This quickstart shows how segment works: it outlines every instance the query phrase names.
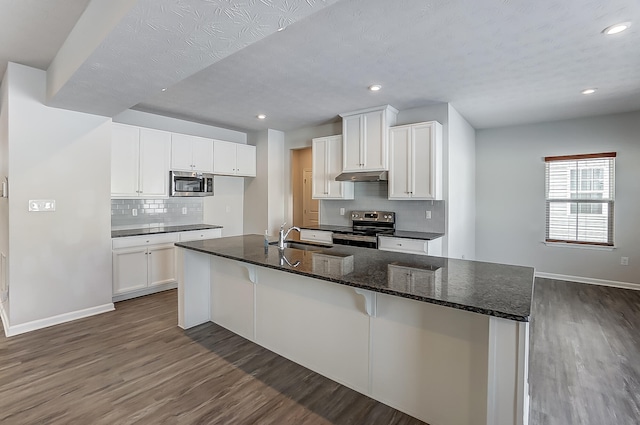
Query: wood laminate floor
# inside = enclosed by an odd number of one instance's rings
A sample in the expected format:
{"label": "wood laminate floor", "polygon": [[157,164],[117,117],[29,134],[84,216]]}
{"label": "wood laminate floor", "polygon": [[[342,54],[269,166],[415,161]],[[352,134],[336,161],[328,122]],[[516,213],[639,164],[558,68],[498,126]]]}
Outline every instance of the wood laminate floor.
{"label": "wood laminate floor", "polygon": [[117,303],[116,311],[9,338],[0,335],[0,424],[91,424],[399,424],[423,424],[418,420],[351,390],[269,351],[212,323],[184,331],[177,327],[177,292],[173,290],[149,296]]}
{"label": "wood laminate floor", "polygon": [[[214,324],[206,324],[185,332],[177,328],[177,297],[175,290],[118,303],[116,311],[10,338],[0,335],[0,424],[27,424],[417,424],[421,422],[331,381],[262,348]],[[640,292],[539,279],[536,283],[531,329],[530,383],[531,387],[531,425],[640,425]]]}
{"label": "wood laminate floor", "polygon": [[529,373],[531,402],[530,409],[530,425],[640,425],[640,291],[636,291],[545,279],[537,279],[535,284],[530,341],[530,368]]}

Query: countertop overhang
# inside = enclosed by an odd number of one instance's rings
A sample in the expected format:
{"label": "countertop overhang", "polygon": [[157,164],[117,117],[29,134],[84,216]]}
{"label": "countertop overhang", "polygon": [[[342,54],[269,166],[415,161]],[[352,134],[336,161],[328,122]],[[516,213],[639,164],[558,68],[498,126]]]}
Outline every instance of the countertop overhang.
{"label": "countertop overhang", "polygon": [[[263,235],[244,235],[238,236],[179,243],[174,244],[179,247],[221,257],[354,287],[506,319],[524,322],[529,322],[534,281],[534,268],[527,267],[390,252],[366,248],[338,245],[313,251],[286,248],[282,251],[272,244],[265,249]],[[354,262],[351,271],[343,275],[329,269],[314,267],[314,256],[334,257],[338,261],[344,258]],[[299,262],[295,268],[282,261],[282,255],[292,264]],[[407,280],[398,270],[411,274],[411,279]]]}

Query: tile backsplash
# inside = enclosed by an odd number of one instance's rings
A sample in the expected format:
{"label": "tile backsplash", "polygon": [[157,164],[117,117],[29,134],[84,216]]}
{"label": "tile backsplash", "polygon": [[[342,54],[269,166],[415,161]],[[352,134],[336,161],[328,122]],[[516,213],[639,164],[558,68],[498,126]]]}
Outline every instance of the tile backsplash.
{"label": "tile backsplash", "polygon": [[[445,233],[445,201],[401,201],[388,199],[388,182],[355,182],[354,200],[320,200],[320,223],[330,225],[351,226],[350,215],[351,210],[371,210],[392,211],[396,213],[396,228],[400,230]],[[426,211],[431,211],[431,219],[426,219]],[[345,215],[340,216],[340,208],[345,208]]]}
{"label": "tile backsplash", "polygon": [[[198,224],[203,222],[203,198],[181,198],[153,199],[111,199],[111,220],[112,228],[157,225],[171,225]],[[133,216],[133,210],[137,210],[137,215]],[[186,214],[183,214],[183,208],[186,208]]]}

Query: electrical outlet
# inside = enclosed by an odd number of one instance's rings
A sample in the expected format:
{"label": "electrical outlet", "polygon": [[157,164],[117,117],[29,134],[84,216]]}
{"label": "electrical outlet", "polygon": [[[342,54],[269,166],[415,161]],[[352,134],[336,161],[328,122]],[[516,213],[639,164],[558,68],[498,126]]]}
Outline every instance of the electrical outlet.
{"label": "electrical outlet", "polygon": [[138,210],[136,209],[132,209],[132,216],[137,216],[138,214]]}
{"label": "electrical outlet", "polygon": [[187,214],[187,207],[182,207],[182,214],[185,215]]}
{"label": "electrical outlet", "polygon": [[629,257],[621,257],[621,261],[620,264],[626,266],[629,264]]}
{"label": "electrical outlet", "polygon": [[340,214],[341,216],[345,215],[345,208],[340,208]]}
{"label": "electrical outlet", "polygon": [[426,210],[425,213],[425,218],[427,219],[431,219],[432,215],[430,210]]}

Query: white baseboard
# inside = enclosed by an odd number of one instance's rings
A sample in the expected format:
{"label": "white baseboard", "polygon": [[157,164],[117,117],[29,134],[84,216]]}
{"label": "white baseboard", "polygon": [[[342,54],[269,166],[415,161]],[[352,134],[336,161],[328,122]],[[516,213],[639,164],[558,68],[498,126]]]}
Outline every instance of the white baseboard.
{"label": "white baseboard", "polygon": [[535,277],[574,282],[597,285],[620,288],[625,289],[640,290],[640,284],[625,282],[607,280],[583,277],[566,275],[550,273],[540,272],[535,271]]}
{"label": "white baseboard", "polygon": [[[5,333],[7,337],[13,336],[32,331],[75,320],[95,315],[115,310],[114,304],[111,303],[76,311],[62,314],[43,319],[40,319],[25,323],[13,326],[7,326],[5,323]],[[5,319],[3,315],[3,324]]]}
{"label": "white baseboard", "polygon": [[164,284],[146,288],[139,290],[112,296],[112,302],[117,302],[148,295],[155,293],[177,288],[178,286],[177,281],[172,283]]}
{"label": "white baseboard", "polygon": [[0,303],[0,318],[2,322],[5,334],[5,336],[8,336],[9,324],[8,316],[4,308],[4,304]]}

